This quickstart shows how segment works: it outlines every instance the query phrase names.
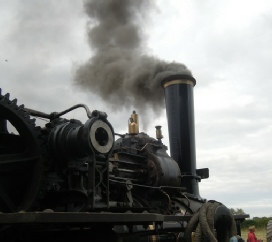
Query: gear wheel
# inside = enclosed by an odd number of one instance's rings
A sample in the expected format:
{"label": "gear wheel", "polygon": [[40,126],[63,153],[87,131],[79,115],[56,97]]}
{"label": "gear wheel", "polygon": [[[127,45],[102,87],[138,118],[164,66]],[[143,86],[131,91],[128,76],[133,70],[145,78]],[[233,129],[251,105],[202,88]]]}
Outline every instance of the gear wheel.
{"label": "gear wheel", "polygon": [[[0,212],[11,212],[26,211],[30,210],[38,193],[43,171],[43,163],[40,134],[40,127],[36,127],[35,123],[35,119],[30,119],[29,113],[24,109],[24,105],[18,106],[16,99],[9,101],[9,93],[3,95],[0,87]],[[17,130],[18,135],[8,131],[7,124],[8,122]]]}

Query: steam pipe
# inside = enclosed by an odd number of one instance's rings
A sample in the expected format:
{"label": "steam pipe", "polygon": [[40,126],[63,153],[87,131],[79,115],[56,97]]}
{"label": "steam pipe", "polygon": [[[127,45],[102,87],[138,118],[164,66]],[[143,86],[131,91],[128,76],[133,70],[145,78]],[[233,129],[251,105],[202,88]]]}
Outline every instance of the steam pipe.
{"label": "steam pipe", "polygon": [[199,178],[196,173],[195,131],[194,116],[194,107],[193,88],[196,83],[195,79],[190,75],[178,74],[168,76],[162,79],[161,84],[164,89],[166,108],[168,123],[169,137],[171,157],[178,163],[181,171],[181,184],[186,187],[187,192],[199,198],[199,188],[198,186]]}

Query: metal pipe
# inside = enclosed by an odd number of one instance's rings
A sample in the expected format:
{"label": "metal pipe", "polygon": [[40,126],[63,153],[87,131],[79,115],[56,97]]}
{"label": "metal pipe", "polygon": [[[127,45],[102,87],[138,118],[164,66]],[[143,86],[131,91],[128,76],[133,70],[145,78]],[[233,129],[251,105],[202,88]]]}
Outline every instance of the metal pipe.
{"label": "metal pipe", "polygon": [[196,83],[195,79],[190,75],[176,74],[178,75],[171,75],[163,79],[161,83],[164,89],[168,124],[170,148],[171,156],[179,165],[181,172],[181,184],[186,187],[187,192],[199,198],[199,188],[198,186],[199,178],[196,173],[196,165],[195,142],[194,108],[193,89]]}

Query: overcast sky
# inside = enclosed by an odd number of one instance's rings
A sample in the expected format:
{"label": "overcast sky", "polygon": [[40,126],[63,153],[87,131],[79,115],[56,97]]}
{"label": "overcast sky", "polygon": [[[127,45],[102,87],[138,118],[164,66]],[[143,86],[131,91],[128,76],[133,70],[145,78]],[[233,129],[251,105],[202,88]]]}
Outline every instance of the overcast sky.
{"label": "overcast sky", "polygon": [[[270,106],[272,102],[272,14],[272,1],[268,0],[223,0],[219,1],[183,0],[157,0],[140,24],[144,38],[144,50],[147,55],[154,56],[166,61],[173,61],[184,63],[192,72],[197,81],[194,91],[195,101],[196,141],[197,168],[210,168],[210,178],[200,182],[200,194],[204,198],[217,200],[232,208],[241,208],[252,217],[259,216],[272,216],[272,114]],[[96,109],[104,111],[108,114],[108,118],[117,133],[125,133],[127,129],[127,120],[132,110],[114,108],[98,96],[75,85],[74,76],[77,68],[91,58],[94,52],[88,44],[86,27],[90,20],[86,14],[81,1],[67,0],[50,1],[32,0],[18,1],[12,0],[6,1],[0,0],[0,86],[4,93],[9,92],[12,98],[17,98],[19,103],[44,112],[61,111],[77,103],[86,103],[91,110]],[[167,127],[165,110],[164,106],[159,116],[151,112],[150,121],[141,129],[151,136],[155,136],[154,125],[163,125],[164,143],[168,145]],[[69,118],[75,118],[85,122],[87,118],[83,110],[77,110],[65,116]]]}

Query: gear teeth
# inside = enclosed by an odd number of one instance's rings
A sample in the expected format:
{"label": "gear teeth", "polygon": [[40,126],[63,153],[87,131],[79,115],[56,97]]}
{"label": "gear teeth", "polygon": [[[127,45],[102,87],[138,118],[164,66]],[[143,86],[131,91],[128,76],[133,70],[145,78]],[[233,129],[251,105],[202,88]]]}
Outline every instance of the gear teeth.
{"label": "gear teeth", "polygon": [[9,93],[8,93],[3,96],[8,99],[9,99],[10,95]]}
{"label": "gear teeth", "polygon": [[25,116],[26,112],[25,110],[20,108],[18,111],[20,114]]}
{"label": "gear teeth", "polygon": [[[0,87],[0,118],[8,120],[14,127],[18,132],[21,138],[21,142],[26,144],[24,148],[28,152],[32,154],[35,159],[33,162],[33,169],[31,168],[26,174],[32,176],[28,184],[25,185],[25,189],[27,196],[18,196],[22,199],[17,205],[17,197],[8,197],[14,205],[13,204],[11,207],[1,204],[0,205],[0,212],[17,212],[17,210],[21,209],[27,211],[32,208],[33,203],[36,201],[36,196],[40,191],[40,186],[43,182],[42,177],[44,171],[46,159],[44,154],[45,154],[47,149],[46,142],[41,138],[41,134],[40,127],[36,127],[34,118],[30,117],[30,112],[26,110],[24,105],[17,105],[17,99],[9,100],[10,95],[8,92],[7,94],[3,93]],[[11,180],[12,178],[13,180],[14,166],[12,163],[12,170],[9,165],[7,170],[5,165],[2,167],[5,169],[0,169],[0,176],[4,178],[10,174],[12,174]],[[8,186],[4,188],[7,189],[7,192],[12,191],[13,186]],[[10,150],[13,151],[9,154],[12,154],[14,150]],[[13,211],[13,207],[14,206],[14,211]]]}
{"label": "gear teeth", "polygon": [[13,104],[17,104],[17,99],[16,98],[12,100],[11,103]]}
{"label": "gear teeth", "polygon": [[10,104],[12,106],[16,109],[17,107],[17,99],[15,99],[11,101]]}
{"label": "gear teeth", "polygon": [[33,128],[35,129],[33,130],[37,131],[41,131],[41,127],[39,126],[37,126]]}
{"label": "gear teeth", "polygon": [[50,123],[46,123],[45,126],[48,128],[53,128],[54,126],[51,122]]}
{"label": "gear teeth", "polygon": [[34,124],[36,120],[37,119],[31,119],[27,122],[30,124]]}

